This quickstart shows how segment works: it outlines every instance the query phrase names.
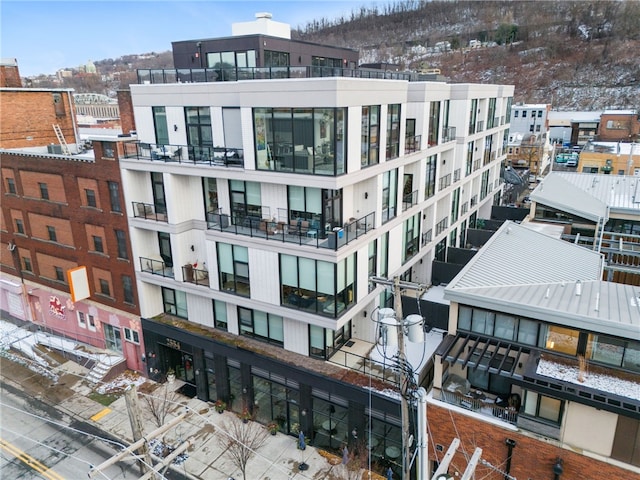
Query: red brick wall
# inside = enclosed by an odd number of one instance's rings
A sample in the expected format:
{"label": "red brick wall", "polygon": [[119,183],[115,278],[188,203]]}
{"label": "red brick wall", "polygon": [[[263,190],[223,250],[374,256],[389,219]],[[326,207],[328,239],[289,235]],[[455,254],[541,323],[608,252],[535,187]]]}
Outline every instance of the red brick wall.
{"label": "red brick wall", "polygon": [[[510,474],[520,480],[553,480],[554,476],[552,469],[557,457],[563,458],[564,472],[560,479],[565,480],[633,479],[638,480],[640,476],[634,473],[557,446],[553,440],[540,440],[480,420],[475,417],[462,414],[455,411],[428,404],[427,411],[427,418],[430,431],[429,446],[429,460],[434,461],[433,445],[438,444],[444,447],[442,452],[437,452],[437,458],[442,459],[453,439],[457,437],[461,442],[450,468],[449,473],[456,471],[463,473],[468,462],[464,455],[470,458],[476,447],[483,448],[482,458],[494,466],[504,469],[508,453],[508,448],[505,443],[506,438],[517,441],[512,456]],[[480,464],[476,470],[476,477],[488,480],[504,480],[504,475]]]}
{"label": "red brick wall", "polygon": [[[112,212],[108,182],[112,181],[122,185],[118,158],[105,160],[97,153],[95,163],[69,158],[39,156],[0,152],[0,163],[2,167],[2,189],[0,197],[3,218],[7,220],[6,231],[0,232],[0,243],[7,245],[9,241],[15,242],[21,252],[28,251],[32,261],[33,273],[23,272],[25,279],[68,292],[68,286],[51,280],[56,276],[51,272],[54,265],[66,268],[81,265],[87,266],[90,286],[100,285],[94,276],[94,268],[111,273],[113,280],[111,291],[112,298],[92,295],[92,300],[139,316],[134,269],[135,261],[128,245],[128,260],[119,259],[115,230],[122,230],[129,238],[129,232],[124,195],[120,187],[120,202],[123,212]],[[120,277],[127,274],[133,281],[135,306],[125,303]],[[91,226],[98,226],[103,236],[104,254],[96,254],[89,233]],[[101,208],[86,208],[86,197],[82,186],[86,186],[89,178],[93,179],[90,183],[95,186],[97,203]],[[9,223],[22,211],[26,235],[16,235],[14,222]],[[59,201],[41,200],[37,183],[45,179],[48,186],[50,197]],[[9,274],[17,275],[10,257],[5,257],[3,248],[2,266]],[[9,175],[15,179],[17,195],[8,194],[6,179]],[[56,226],[57,243],[48,241],[46,225]],[[95,141],[96,153],[101,152],[100,141]],[[63,247],[59,244],[68,244],[74,248]]]}
{"label": "red brick wall", "polygon": [[[601,114],[600,123],[598,129],[598,141],[621,141],[626,142],[637,141],[640,130],[640,124],[637,114]],[[608,121],[614,122],[615,128],[608,128]]]}
{"label": "red brick wall", "polygon": [[[70,99],[71,94],[66,91],[21,90],[17,91],[8,90],[0,92],[2,108],[0,110],[0,147],[5,149],[16,148],[45,146],[52,143],[59,144],[53,129],[52,124],[59,125],[68,144],[77,143],[72,114],[73,106]],[[53,99],[54,93],[59,94],[64,105],[64,116],[57,115]]]}
{"label": "red brick wall", "polygon": [[22,88],[22,84],[18,66],[13,66],[6,65],[4,66],[0,66],[0,87],[17,88]]}
{"label": "red brick wall", "polygon": [[130,90],[119,90],[117,93],[118,105],[119,103],[120,121],[123,134],[127,134],[136,130],[131,94]]}

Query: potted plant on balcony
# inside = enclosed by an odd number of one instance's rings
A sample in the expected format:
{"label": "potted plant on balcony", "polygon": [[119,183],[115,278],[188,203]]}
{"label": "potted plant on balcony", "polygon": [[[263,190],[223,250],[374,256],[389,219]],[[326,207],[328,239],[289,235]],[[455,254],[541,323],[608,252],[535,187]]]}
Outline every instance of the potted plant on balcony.
{"label": "potted plant on balcony", "polygon": [[173,368],[169,368],[168,372],[167,370],[167,375],[166,375],[168,383],[173,383],[175,380],[175,372]]}
{"label": "potted plant on balcony", "polygon": [[226,410],[227,404],[223,400],[219,399],[215,402],[214,406],[215,410],[220,414],[221,414]]}
{"label": "potted plant on balcony", "polygon": [[250,412],[246,407],[238,416],[243,422],[244,423],[248,423],[249,420],[251,420],[252,416]]}
{"label": "potted plant on balcony", "polygon": [[277,422],[273,421],[269,423],[268,422],[267,427],[268,431],[272,434],[270,435],[276,435],[279,429],[279,426]]}

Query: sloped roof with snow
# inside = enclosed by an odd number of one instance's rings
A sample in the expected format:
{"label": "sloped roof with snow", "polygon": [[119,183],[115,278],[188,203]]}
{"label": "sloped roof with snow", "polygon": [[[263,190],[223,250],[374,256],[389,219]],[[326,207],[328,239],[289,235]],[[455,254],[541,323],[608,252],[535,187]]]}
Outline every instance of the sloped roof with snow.
{"label": "sloped roof with snow", "polygon": [[589,331],[640,340],[640,287],[602,281],[602,256],[596,252],[511,222],[505,222],[446,288],[444,298],[456,302]]}

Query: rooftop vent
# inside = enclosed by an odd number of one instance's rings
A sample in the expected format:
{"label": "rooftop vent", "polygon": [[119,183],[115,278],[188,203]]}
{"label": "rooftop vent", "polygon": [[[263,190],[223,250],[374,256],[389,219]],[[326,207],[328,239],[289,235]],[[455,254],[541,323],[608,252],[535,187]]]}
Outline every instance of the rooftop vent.
{"label": "rooftop vent", "polygon": [[255,14],[255,18],[258,19],[263,18],[267,19],[271,19],[273,15],[271,14],[273,13],[265,12],[259,12]]}

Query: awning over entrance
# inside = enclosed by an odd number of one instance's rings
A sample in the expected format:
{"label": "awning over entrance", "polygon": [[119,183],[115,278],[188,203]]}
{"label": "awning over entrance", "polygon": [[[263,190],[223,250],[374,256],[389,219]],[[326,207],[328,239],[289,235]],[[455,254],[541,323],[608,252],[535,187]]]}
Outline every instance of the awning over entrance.
{"label": "awning over entrance", "polygon": [[478,369],[505,376],[521,378],[521,375],[515,373],[521,360],[521,355],[530,353],[532,349],[503,340],[470,333],[460,332],[456,335],[448,335],[435,353],[450,363],[460,363],[463,368],[468,367],[474,371]]}

